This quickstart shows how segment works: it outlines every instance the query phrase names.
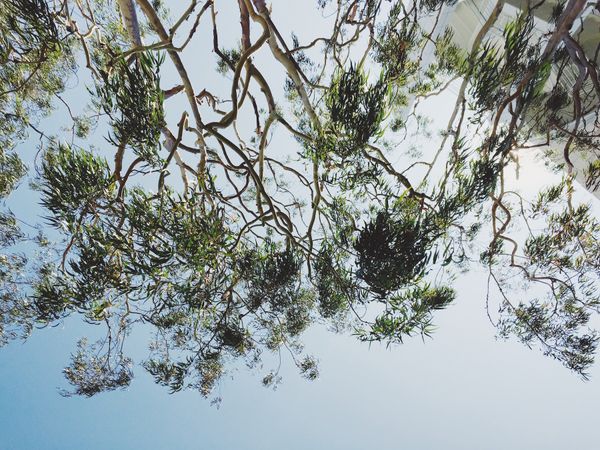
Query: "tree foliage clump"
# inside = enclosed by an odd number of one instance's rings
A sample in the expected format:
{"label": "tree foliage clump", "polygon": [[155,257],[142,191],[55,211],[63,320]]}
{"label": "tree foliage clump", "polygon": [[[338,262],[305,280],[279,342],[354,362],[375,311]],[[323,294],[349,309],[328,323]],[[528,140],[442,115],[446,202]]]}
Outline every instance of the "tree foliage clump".
{"label": "tree foliage clump", "polygon": [[62,392],[64,396],[79,395],[90,397],[100,392],[104,392],[127,387],[133,378],[133,374],[131,370],[132,362],[129,358],[123,358],[116,361],[111,361],[111,355],[97,357],[94,353],[94,347],[88,347],[87,340],[83,339],[78,342],[77,351],[72,357],[71,364],[63,370],[66,380],[76,388],[73,392],[67,391]]}
{"label": "tree foliage clump", "polygon": [[40,177],[41,205],[51,213],[49,220],[52,225],[58,228],[78,223],[95,209],[97,200],[101,197],[106,196],[106,191],[109,187],[110,179],[109,167],[105,160],[99,158],[88,151],[76,149],[61,144],[58,148],[46,151],[43,158]]}
{"label": "tree foliage clump", "polygon": [[5,153],[3,150],[0,154],[0,198],[5,198],[16,188],[17,184],[27,173],[27,168],[17,154],[13,153]]}
{"label": "tree foliage clump", "polygon": [[0,143],[6,153],[25,136],[28,125],[47,113],[51,109],[53,97],[64,90],[66,75],[73,67],[73,60],[65,31],[59,25],[45,0],[5,0],[0,13],[0,112],[2,119],[0,123]]}
{"label": "tree foliage clump", "polygon": [[423,336],[430,336],[433,330],[432,324],[434,311],[443,309],[455,299],[455,293],[451,288],[444,286],[433,288],[428,285],[412,288],[390,298],[388,303],[389,307],[386,311],[376,317],[371,328],[362,332],[359,336],[361,340],[372,342],[377,341],[383,341],[389,343],[402,343],[404,339],[417,333]]}
{"label": "tree foliage clump", "polygon": [[359,231],[359,235],[354,246],[358,255],[357,264],[358,269],[357,274],[376,294],[384,296],[391,291],[395,291],[419,277],[425,269],[427,252],[430,245],[431,233],[426,222],[420,217],[418,206],[411,202],[405,202],[409,205],[403,205],[392,211],[379,211],[373,220],[369,222]]}
{"label": "tree foliage clump", "polygon": [[[584,0],[562,1],[539,31],[545,0],[513,14],[498,1],[465,44],[448,19],[466,3],[449,0],[384,1],[380,0],[317,0],[317,7],[331,9],[329,33],[304,41],[279,25],[278,6],[261,0],[245,0],[221,5],[214,1],[193,2],[177,17],[158,3],[138,0],[113,2],[6,0],[0,15],[0,196],[7,207],[29,168],[36,168],[32,183],[52,238],[21,229],[18,212],[0,212],[0,344],[76,315],[106,331],[96,343],[81,340],[64,373],[75,394],[87,396],[128,386],[133,378],[133,361],[127,354],[127,337],[137,329],[151,333],[149,352],[139,363],[157,382],[173,392],[190,387],[209,397],[222,378],[241,362],[258,371],[285,352],[307,380],[319,376],[317,359],[303,352],[301,333],[316,322],[353,333],[364,342],[402,343],[409,335],[430,336],[435,316],[462,297],[451,288],[454,278],[470,264],[480,263],[489,271],[488,314],[501,337],[515,337],[586,377],[599,340],[591,325],[600,308],[600,227],[592,207],[578,203],[578,181],[594,192],[600,184],[598,123],[600,42],[590,39]],[[529,196],[519,192],[513,174],[527,148],[542,148],[565,168],[564,181]],[[280,380],[279,369],[266,369],[262,384],[272,386]],[[440,124],[432,110],[450,105],[449,117]],[[224,42],[224,28],[230,36],[235,22],[240,43]],[[54,109],[63,129],[41,120]],[[66,90],[70,71],[80,80]],[[36,161],[26,152],[38,145]],[[220,83],[207,75],[212,66]]]}
{"label": "tree foliage clump", "polygon": [[354,155],[358,151],[362,150],[366,144],[380,132],[381,125],[386,113],[386,103],[387,85],[381,79],[373,86],[368,85],[367,76],[358,68],[351,66],[348,71],[335,76],[325,100],[330,117],[330,128],[325,132],[332,133],[328,138],[333,153],[342,158]]}
{"label": "tree foliage clump", "polygon": [[96,91],[97,101],[104,111],[110,118],[114,135],[109,138],[114,145],[130,145],[138,156],[142,157],[145,161],[151,164],[157,164],[159,159],[158,150],[161,130],[165,123],[163,106],[164,94],[160,87],[159,67],[164,60],[164,56],[147,53],[136,54],[134,61],[130,61],[121,56],[117,55],[115,64],[99,71],[103,82],[96,85]]}

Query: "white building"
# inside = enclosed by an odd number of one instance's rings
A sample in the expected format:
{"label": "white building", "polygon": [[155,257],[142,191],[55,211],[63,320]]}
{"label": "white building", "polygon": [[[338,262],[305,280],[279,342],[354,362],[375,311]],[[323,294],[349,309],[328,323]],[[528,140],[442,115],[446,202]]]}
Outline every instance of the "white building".
{"label": "white building", "polygon": [[[445,6],[438,20],[437,32],[441,33],[447,28],[453,29],[453,42],[465,51],[470,52],[477,35],[494,10],[498,0],[458,0],[453,6]],[[596,1],[590,1],[580,18],[575,23],[571,31],[571,35],[576,37],[589,59],[598,61],[597,49],[600,43],[600,13],[596,7]],[[506,0],[501,13],[485,39],[496,37],[501,40],[505,25],[516,18],[520,10],[530,4],[539,3],[534,0]],[[544,4],[534,10],[535,27],[534,32],[540,37],[554,29],[554,24],[549,22],[554,8],[560,0],[546,0]],[[600,149],[594,154],[572,152],[570,158],[574,166],[574,171],[577,181],[585,187],[586,170],[592,160],[600,160]],[[600,106],[598,97],[588,77],[586,91],[590,93],[587,102],[587,128],[597,130],[600,135],[600,123],[595,122],[597,110]],[[550,143],[550,157],[559,163],[565,162],[562,155],[564,142],[557,142]],[[579,74],[574,66],[561,77],[567,91],[571,90]],[[556,73],[553,73],[547,83],[548,90],[556,81]],[[600,188],[592,192],[596,197],[600,199]],[[573,122],[569,127],[573,128]]]}

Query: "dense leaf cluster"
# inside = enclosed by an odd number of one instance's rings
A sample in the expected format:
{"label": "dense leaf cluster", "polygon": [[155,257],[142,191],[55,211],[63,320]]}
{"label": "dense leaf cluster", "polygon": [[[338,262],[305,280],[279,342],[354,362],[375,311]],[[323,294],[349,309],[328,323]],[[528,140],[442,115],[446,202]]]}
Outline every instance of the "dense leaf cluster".
{"label": "dense leaf cluster", "polygon": [[158,150],[161,130],[165,123],[163,105],[163,92],[160,87],[159,69],[165,57],[150,52],[138,53],[132,62],[120,55],[115,56],[113,65],[101,70],[102,82],[96,85],[96,91],[97,101],[101,106],[105,113],[109,115],[114,134],[110,139],[115,146],[131,146],[136,154],[150,164],[158,164],[159,159]]}
{"label": "dense leaf cluster", "polygon": [[392,211],[379,211],[373,220],[366,224],[364,228],[360,230],[358,238],[354,246],[358,256],[357,264],[358,268],[357,275],[378,295],[385,296],[391,291],[395,291],[409,283],[422,274],[426,263],[427,250],[430,245],[430,232],[420,216],[418,206],[411,202],[405,202],[409,204]]}
{"label": "dense leaf cluster", "polygon": [[330,118],[330,126],[326,133],[331,134],[326,137],[328,150],[342,158],[351,156],[362,150],[367,143],[380,132],[380,128],[386,113],[386,96],[388,92],[388,88],[382,79],[372,86],[368,85],[367,76],[360,68],[351,66],[348,71],[336,75],[325,99]]}

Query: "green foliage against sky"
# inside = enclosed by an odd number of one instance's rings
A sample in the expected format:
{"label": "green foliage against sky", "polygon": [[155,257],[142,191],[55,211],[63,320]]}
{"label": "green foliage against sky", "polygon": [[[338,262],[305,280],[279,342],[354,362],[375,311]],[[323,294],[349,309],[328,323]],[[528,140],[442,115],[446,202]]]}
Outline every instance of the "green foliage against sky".
{"label": "green foliage against sky", "polygon": [[[43,210],[42,233],[29,233],[6,207],[0,215],[0,343],[74,316],[105,328],[105,337],[97,342],[81,339],[64,373],[75,394],[88,396],[130,385],[135,367],[127,351],[127,336],[138,329],[153,332],[148,355],[140,365],[172,392],[191,387],[207,396],[238,359],[263,371],[265,386],[278,382],[278,368],[261,366],[265,353],[288,354],[306,379],[318,377],[317,359],[303,352],[301,334],[313,323],[324,323],[369,342],[400,343],[411,335],[431,336],[437,312],[462,299],[452,290],[452,279],[471,264],[482,264],[489,272],[488,312],[501,337],[516,337],[583,376],[593,361],[599,335],[588,325],[600,306],[600,224],[587,205],[576,204],[572,155],[581,154],[592,161],[585,175],[589,189],[599,185],[598,136],[590,123],[599,118],[598,51],[591,55],[578,42],[572,26],[586,13],[586,1],[558,1],[548,33],[537,32],[536,6],[513,14],[501,32],[495,31],[504,2],[499,1],[468,50],[456,45],[452,29],[439,26],[441,15],[457,1],[321,0],[305,7],[322,9],[328,33],[305,40],[310,24],[298,24],[298,30],[283,30],[277,22],[279,4],[242,0],[231,11],[210,0],[180,5],[148,0],[90,1],[2,0],[0,15],[0,195],[7,199],[26,177],[25,150],[35,140],[40,155],[29,168],[29,179]],[[524,198],[510,186],[514,162],[525,146],[560,148],[566,173],[561,184],[540,190],[537,198]],[[455,105],[447,127],[433,135],[427,124],[427,98],[451,98]],[[51,134],[45,129],[51,111],[65,111],[62,130]],[[213,71],[218,83],[197,68]],[[66,89],[72,78],[83,80]]]}

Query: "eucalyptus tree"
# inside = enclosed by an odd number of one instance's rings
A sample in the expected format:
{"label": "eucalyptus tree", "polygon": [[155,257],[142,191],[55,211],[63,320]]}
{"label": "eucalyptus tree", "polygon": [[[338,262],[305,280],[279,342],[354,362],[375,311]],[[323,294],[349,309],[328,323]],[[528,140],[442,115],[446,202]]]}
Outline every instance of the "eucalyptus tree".
{"label": "eucalyptus tree", "polygon": [[[31,188],[38,192],[46,229],[36,234],[23,230],[17,217],[7,209],[1,214],[1,277],[0,330],[3,343],[72,316],[106,327],[106,337],[90,345],[82,338],[64,372],[75,393],[88,396],[130,384],[134,366],[127,354],[126,338],[134,329],[151,330],[154,336],[143,367],[172,391],[193,387],[206,395],[237,359],[256,367],[265,352],[288,353],[305,378],[318,377],[316,359],[303,353],[300,336],[313,322],[324,322],[369,342],[399,343],[411,335],[430,336],[436,312],[459,300],[451,285],[453,276],[469,264],[482,264],[489,272],[488,314],[501,336],[514,336],[554,358],[585,378],[599,338],[587,323],[599,307],[600,225],[587,205],[575,202],[571,156],[578,151],[592,161],[585,175],[590,190],[600,185],[598,162],[598,39],[591,53],[580,41],[583,21],[600,7],[587,1],[526,1],[497,33],[504,0],[498,0],[467,51],[439,19],[457,0],[321,0],[303,7],[321,12],[326,33],[305,41],[277,24],[285,12],[285,2],[242,0],[224,5],[211,0],[169,5],[158,0],[1,0],[0,81],[1,138],[0,193],[6,199],[30,170]],[[566,175],[560,184],[541,190],[536,198],[524,198],[512,188],[510,174],[525,147],[561,147]],[[428,131],[425,103],[435,96],[451,97],[456,106],[439,136]],[[536,298],[511,290],[517,278],[527,287],[540,284],[547,295]],[[535,14],[550,7],[550,32],[538,33]],[[53,134],[44,129],[48,115],[65,118],[64,128]],[[32,142],[39,143],[36,162],[21,161]],[[263,381],[268,386],[279,379],[277,369],[267,371]],[[412,142],[419,152],[402,153]],[[207,74],[212,64],[218,83]],[[39,257],[29,258],[35,243]]]}

